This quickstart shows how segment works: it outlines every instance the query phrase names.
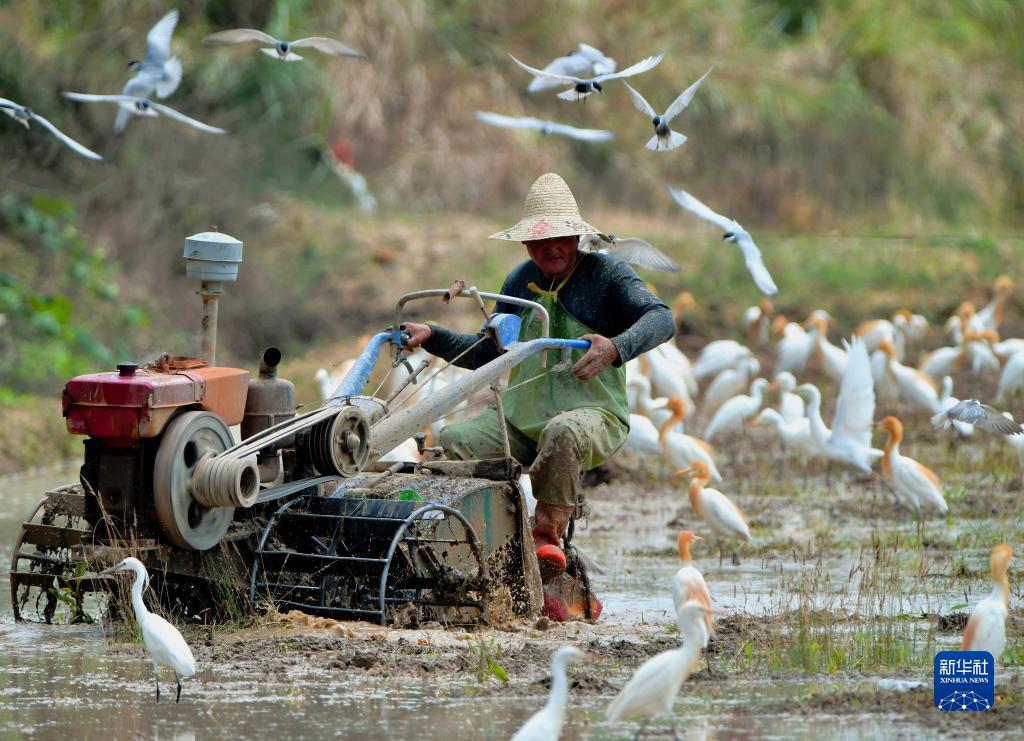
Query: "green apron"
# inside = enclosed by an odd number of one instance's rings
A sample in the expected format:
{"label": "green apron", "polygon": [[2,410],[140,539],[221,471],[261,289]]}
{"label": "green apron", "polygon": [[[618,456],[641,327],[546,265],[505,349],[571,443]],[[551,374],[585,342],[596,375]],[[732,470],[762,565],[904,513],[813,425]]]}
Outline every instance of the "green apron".
{"label": "green apron", "polygon": [[[534,494],[539,501],[562,506],[578,506],[583,500],[579,488],[580,472],[592,469],[611,457],[625,442],[628,432],[629,416],[626,397],[624,368],[611,366],[587,383],[580,382],[569,370],[547,372],[559,359],[560,351],[550,351],[547,369],[541,368],[539,354],[532,356],[511,371],[508,390],[503,394],[504,420],[500,420],[496,408],[490,407],[474,418],[446,425],[441,434],[441,444],[453,459],[462,460],[497,458],[503,456],[504,428],[513,456],[529,468]],[[556,289],[546,291],[530,283],[538,302],[549,311],[551,337],[574,339],[593,332],[567,312],[557,298],[558,291],[566,284],[571,274]],[[524,312],[519,339],[526,341],[540,336],[541,323],[532,310]],[[574,349],[571,362],[577,362],[584,352]]]}
{"label": "green apron", "polygon": [[[559,413],[572,410],[587,409],[598,411],[605,422],[606,430],[594,430],[599,436],[603,432],[611,436],[604,444],[592,445],[590,459],[581,461],[584,471],[600,464],[624,443],[629,423],[629,413],[627,404],[625,367],[610,366],[585,384],[567,370],[541,375],[546,369],[541,367],[541,353],[528,358],[510,372],[509,389],[503,396],[504,412],[509,423],[533,441],[537,441],[545,425]],[[572,277],[571,273],[554,290],[544,290],[532,283],[528,286],[536,295],[535,300],[548,311],[550,320],[550,337],[576,339],[593,331],[570,314],[558,300],[558,293]],[[541,337],[541,320],[529,309],[523,313],[520,340],[527,341]],[[560,358],[560,351],[550,351],[548,361],[548,369]],[[584,350],[572,350],[572,364],[584,356]],[[585,253],[578,256],[579,262],[586,258]],[[523,386],[514,386],[528,380]]]}

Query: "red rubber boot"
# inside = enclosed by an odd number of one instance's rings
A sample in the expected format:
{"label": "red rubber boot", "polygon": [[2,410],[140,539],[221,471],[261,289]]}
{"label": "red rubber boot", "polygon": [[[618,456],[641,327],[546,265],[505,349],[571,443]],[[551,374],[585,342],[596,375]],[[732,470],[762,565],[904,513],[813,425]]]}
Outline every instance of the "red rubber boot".
{"label": "red rubber boot", "polygon": [[575,508],[571,506],[554,505],[538,501],[535,513],[535,526],[532,531],[542,582],[548,582],[562,575],[565,571],[567,563],[565,554],[561,547],[561,539],[568,525]]}

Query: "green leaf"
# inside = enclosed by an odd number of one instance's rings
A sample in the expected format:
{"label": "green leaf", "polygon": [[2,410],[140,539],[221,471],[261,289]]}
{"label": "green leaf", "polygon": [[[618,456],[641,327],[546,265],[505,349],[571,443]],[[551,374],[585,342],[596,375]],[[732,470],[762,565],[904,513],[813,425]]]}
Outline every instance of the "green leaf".
{"label": "green leaf", "polygon": [[509,678],[504,668],[496,661],[488,657],[487,661],[489,670],[496,678],[503,682],[507,682]]}
{"label": "green leaf", "polygon": [[75,212],[74,207],[71,201],[67,199],[49,196],[36,195],[30,197],[28,201],[36,210],[52,217],[61,217],[74,218]]}

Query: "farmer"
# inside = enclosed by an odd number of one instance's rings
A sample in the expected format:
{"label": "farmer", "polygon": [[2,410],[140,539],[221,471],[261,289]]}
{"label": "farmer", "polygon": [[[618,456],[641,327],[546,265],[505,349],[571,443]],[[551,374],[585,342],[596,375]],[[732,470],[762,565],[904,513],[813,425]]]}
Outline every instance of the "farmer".
{"label": "farmer", "polygon": [[[502,398],[512,456],[528,467],[537,504],[532,533],[543,582],[548,583],[562,575],[568,562],[561,546],[563,534],[582,503],[580,474],[601,464],[625,443],[629,427],[624,362],[674,337],[675,327],[671,310],[654,295],[630,265],[614,256],[578,250],[579,236],[599,231],[582,220],[573,194],[561,176],[549,173],[537,178],[526,196],[522,221],[489,238],[523,243],[530,257],[511,272],[500,289],[503,294],[532,300],[544,306],[550,314],[550,336],[558,338],[584,338],[592,344],[586,352],[574,350],[572,372],[545,373],[536,354],[511,371],[508,390]],[[448,361],[465,352],[454,364],[473,370],[498,356],[498,348],[490,338],[470,349],[484,334],[460,334],[435,325],[406,323],[411,348],[419,346]],[[446,426],[441,435],[441,446],[455,459],[486,459],[504,456],[498,411],[492,407],[470,420]],[[541,324],[532,310],[498,302],[496,312],[522,314],[521,341],[539,337]],[[557,618],[559,610],[545,598],[545,611]]]}

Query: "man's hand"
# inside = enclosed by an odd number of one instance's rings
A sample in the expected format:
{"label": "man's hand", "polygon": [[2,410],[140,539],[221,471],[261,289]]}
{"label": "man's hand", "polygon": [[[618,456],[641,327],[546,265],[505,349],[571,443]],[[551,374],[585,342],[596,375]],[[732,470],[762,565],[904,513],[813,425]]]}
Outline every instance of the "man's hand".
{"label": "man's hand", "polygon": [[405,344],[405,349],[410,351],[420,346],[432,337],[432,330],[429,325],[418,323],[404,322],[402,328],[410,335]]}
{"label": "man's hand", "polygon": [[599,334],[584,334],[581,339],[589,340],[591,345],[586,353],[572,368],[573,373],[580,381],[587,382],[614,363],[619,357],[618,350],[611,340]]}

